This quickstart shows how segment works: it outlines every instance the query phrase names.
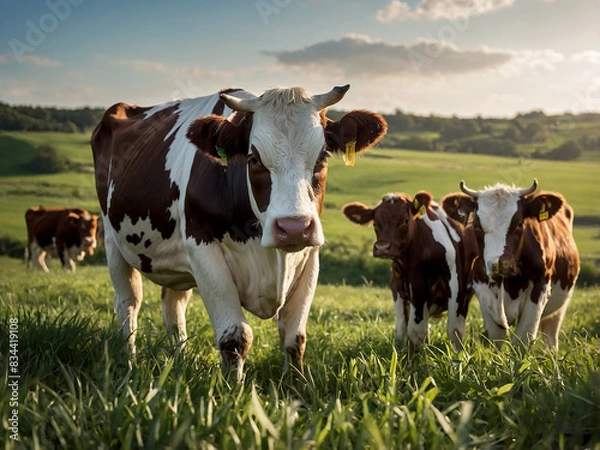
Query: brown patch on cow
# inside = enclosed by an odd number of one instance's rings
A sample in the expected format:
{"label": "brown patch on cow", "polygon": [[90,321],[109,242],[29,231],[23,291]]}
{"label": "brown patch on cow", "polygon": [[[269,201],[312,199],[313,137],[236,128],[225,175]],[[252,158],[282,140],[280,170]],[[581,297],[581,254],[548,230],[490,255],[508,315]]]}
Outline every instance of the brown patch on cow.
{"label": "brown patch on cow", "polygon": [[152,259],[149,257],[143,254],[138,254],[138,256],[140,260],[140,268],[142,272],[148,273],[152,273]]}
{"label": "brown patch on cow", "polygon": [[126,237],[126,241],[134,245],[138,245],[142,240],[145,233],[143,231],[139,234],[135,234],[137,233],[127,235]]}
{"label": "brown patch on cow", "polygon": [[324,203],[326,188],[326,183],[328,171],[328,163],[327,159],[328,155],[327,151],[323,150],[319,156],[313,169],[312,190],[310,194],[311,199],[317,203],[317,210],[319,215],[321,215]]}
{"label": "brown patch on cow", "polygon": [[285,348],[291,365],[298,369],[300,373],[304,373],[303,368],[303,358],[305,350],[306,338],[306,334],[297,334],[295,345]]}
{"label": "brown patch on cow", "polygon": [[244,329],[241,327],[236,326],[233,327],[221,337],[218,343],[218,347],[221,354],[222,365],[226,368],[230,368],[236,364],[240,359],[244,360],[249,352],[252,342],[252,338],[246,335]]}
{"label": "brown patch on cow", "polygon": [[265,212],[269,206],[272,184],[270,172],[263,164],[257,148],[253,144],[251,147],[251,154],[248,158],[248,173],[250,180],[250,184],[252,188],[252,194],[260,212]]}
{"label": "brown patch on cow", "polygon": [[[158,230],[163,239],[168,239],[174,232],[177,223],[167,209],[180,197],[180,187],[169,179],[169,170],[165,170],[166,156],[175,137],[175,133],[165,140],[166,136],[174,127],[178,117],[177,111],[178,105],[170,106],[146,118],[144,114],[149,109],[126,105],[121,103],[107,110],[92,136],[92,146],[94,153],[97,192],[103,213],[107,213],[113,228],[118,232],[125,217],[129,217],[134,225],[140,220],[149,219],[153,229]],[[111,204],[107,205],[108,187],[112,180],[114,187]],[[144,161],[144,171],[136,166],[140,161]]]}

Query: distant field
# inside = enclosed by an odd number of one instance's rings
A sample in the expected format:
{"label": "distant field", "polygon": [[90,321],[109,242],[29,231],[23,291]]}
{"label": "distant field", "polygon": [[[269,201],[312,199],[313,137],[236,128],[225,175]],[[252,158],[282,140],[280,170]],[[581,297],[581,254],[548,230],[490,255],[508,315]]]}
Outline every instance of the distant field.
{"label": "distant field", "polygon": [[[477,155],[381,149],[377,148],[358,158],[355,167],[345,167],[340,158],[331,158],[323,221],[330,251],[343,246],[350,256],[360,254],[368,257],[373,238],[373,229],[356,226],[345,219],[341,213],[342,205],[352,201],[359,201],[371,205],[376,204],[384,193],[399,191],[413,195],[420,190],[429,190],[438,201],[445,194],[459,190],[458,183],[463,178],[471,188],[479,188],[499,182],[527,186],[537,177],[541,188],[562,193],[575,209],[576,217],[587,216],[594,225],[576,226],[575,234],[583,261],[600,261],[600,204],[597,200],[600,189],[597,184],[600,162],[589,161],[555,162],[523,158],[519,159]],[[28,206],[41,204],[49,206],[82,206],[93,212],[99,212],[92,172],[93,163],[88,134],[44,133],[20,133],[0,133],[0,160],[3,164],[0,173],[0,235],[25,242],[23,214]],[[83,165],[82,172],[51,175],[24,175],[19,168],[25,158],[14,153],[30,151],[34,146],[44,143],[52,145],[70,159]]]}

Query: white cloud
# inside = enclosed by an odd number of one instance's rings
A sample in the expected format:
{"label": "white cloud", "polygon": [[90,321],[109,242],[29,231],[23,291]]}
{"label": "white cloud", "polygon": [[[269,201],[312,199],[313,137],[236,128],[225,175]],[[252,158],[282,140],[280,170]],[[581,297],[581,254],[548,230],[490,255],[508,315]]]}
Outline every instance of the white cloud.
{"label": "white cloud", "polygon": [[511,6],[517,0],[420,0],[412,10],[408,3],[400,0],[392,0],[390,4],[377,12],[377,19],[381,22],[401,21],[412,19],[424,19],[428,20],[451,19],[465,18],[488,13],[493,11]]}
{"label": "white cloud", "polygon": [[165,64],[158,62],[154,61],[140,60],[116,60],[111,63],[114,65],[126,67],[130,68],[137,71],[143,71],[164,72],[168,70],[168,68]]}
{"label": "white cloud", "polygon": [[514,61],[515,66],[524,66],[532,69],[550,71],[554,71],[556,64],[564,61],[564,55],[553,50],[546,49],[544,50],[527,50],[519,51],[514,53],[515,56]]}
{"label": "white cloud", "polygon": [[349,35],[337,40],[330,40],[314,44],[298,50],[282,51],[265,51],[261,53],[277,58],[278,63],[294,69],[301,68],[304,72],[308,69],[314,72],[340,72],[350,76],[377,77],[398,77],[417,74],[423,76],[454,75],[476,72],[497,68],[510,62],[514,57],[513,52],[485,49],[463,50],[447,42],[422,39],[410,44],[393,44],[371,39],[367,36]]}
{"label": "white cloud", "polygon": [[34,55],[24,55],[20,58],[26,62],[31,63],[37,66],[42,67],[51,67],[53,68],[60,67],[61,63],[55,60],[42,57]]}
{"label": "white cloud", "polygon": [[572,55],[571,60],[575,62],[582,62],[600,65],[600,51],[590,50],[586,50]]}

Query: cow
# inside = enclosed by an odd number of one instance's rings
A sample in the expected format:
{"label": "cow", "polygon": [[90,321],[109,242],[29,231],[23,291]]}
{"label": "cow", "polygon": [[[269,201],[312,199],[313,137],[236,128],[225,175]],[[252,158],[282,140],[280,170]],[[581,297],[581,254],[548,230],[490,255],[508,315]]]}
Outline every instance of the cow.
{"label": "cow", "polygon": [[378,205],[372,208],[357,202],[344,205],[343,212],[348,219],[355,223],[363,225],[373,224],[377,239],[373,247],[373,257],[392,259],[392,273],[390,285],[392,292],[396,317],[395,337],[400,342],[406,335],[418,350],[429,337],[428,319],[448,311],[447,333],[455,349],[460,350],[465,333],[465,321],[473,291],[469,283],[470,267],[476,255],[475,240],[466,234],[463,226],[448,218],[444,211],[434,202],[431,193],[420,191],[413,199],[405,193],[385,194]]}
{"label": "cow", "polygon": [[187,338],[185,312],[193,287],[197,286],[213,327],[223,370],[231,379],[243,380],[243,366],[254,337],[242,308],[265,320],[276,316],[284,358],[284,374],[293,366],[302,374],[307,319],[317,282],[319,266],[318,251],[324,240],[320,214],[323,207],[329,154],[342,152],[350,158],[374,145],[388,129],[382,116],[362,109],[349,112],[336,122],[326,117],[326,108],[340,101],[349,88],[349,84],[312,96],[301,87],[267,89],[260,97],[241,89],[230,89],[208,96],[167,103],[152,107],[140,107],[119,103],[108,109],[92,134],[97,194],[102,209],[108,266],[115,292],[115,310],[132,359],[136,355],[135,334],[142,297],[141,274],[162,287],[163,320],[175,354],[183,351]]}
{"label": "cow", "polygon": [[501,349],[510,325],[517,323],[514,341],[520,346],[527,347],[536,337],[539,330],[548,346],[557,350],[559,330],[573,292],[580,267],[578,251],[572,234],[574,215],[573,210],[561,194],[543,191],[536,193],[538,183],[536,179],[529,188],[519,188],[499,183],[480,191],[469,189],[463,181],[459,182],[462,193],[446,196],[444,206],[449,215],[473,228],[478,242],[479,254],[473,269],[473,286],[480,304],[487,336]]}
{"label": "cow", "polygon": [[27,228],[28,240],[25,250],[25,264],[30,265],[32,259],[35,259],[41,269],[45,272],[49,272],[45,259],[47,254],[58,256],[64,269],[72,272],[76,271],[75,261],[83,261],[86,252],[93,256],[97,243],[96,235],[98,216],[80,208],[53,208],[41,206],[37,207],[30,207],[25,214],[25,219]]}

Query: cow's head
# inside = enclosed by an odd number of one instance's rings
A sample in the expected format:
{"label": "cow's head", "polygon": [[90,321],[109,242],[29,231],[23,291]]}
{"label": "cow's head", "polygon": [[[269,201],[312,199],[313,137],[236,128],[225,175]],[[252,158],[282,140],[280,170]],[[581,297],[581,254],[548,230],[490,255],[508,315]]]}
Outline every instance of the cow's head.
{"label": "cow's head", "polygon": [[413,201],[407,194],[386,194],[375,208],[371,208],[361,203],[351,203],[344,206],[343,212],[349,220],[357,224],[366,225],[373,223],[377,238],[373,248],[373,257],[392,258],[403,256],[414,236],[415,224],[415,219],[423,215],[432,202],[432,195],[426,192],[419,192]]}
{"label": "cow's head", "polygon": [[94,250],[97,244],[96,235],[98,224],[98,216],[94,214],[90,214],[86,212],[80,214],[76,212],[69,212],[68,219],[69,224],[73,227],[79,238],[80,246],[78,251],[83,252],[87,251],[90,255],[94,255]]}
{"label": "cow's head", "polygon": [[311,96],[302,88],[272,89],[258,97],[240,98],[226,94],[221,94],[222,101],[236,112],[233,117],[227,118],[215,115],[200,118],[189,127],[188,137],[202,151],[213,156],[224,153],[231,162],[237,157],[245,158],[248,189],[251,206],[262,227],[262,245],[292,252],[300,250],[308,246],[321,246],[324,241],[322,226],[319,217],[323,204],[327,172],[327,158],[331,152],[362,152],[376,143],[386,132],[387,124],[380,115],[363,110],[349,112],[336,122],[325,117],[325,108],[340,101],[348,89],[347,85],[333,88],[329,93]]}
{"label": "cow's head", "polygon": [[465,194],[455,194],[444,197],[443,206],[448,215],[465,224],[472,224],[478,239],[480,256],[484,261],[487,277],[508,277],[520,273],[519,263],[523,245],[524,231],[532,221],[544,221],[552,218],[561,208],[564,200],[558,195],[547,193],[533,195],[539,185],[536,179],[529,188],[518,188],[501,184],[478,191],[468,188],[462,180],[459,187]]}

